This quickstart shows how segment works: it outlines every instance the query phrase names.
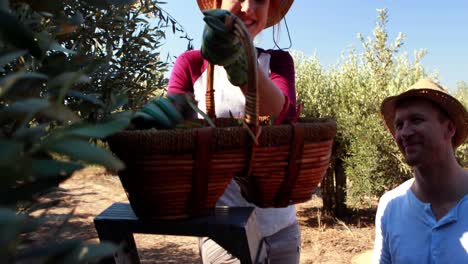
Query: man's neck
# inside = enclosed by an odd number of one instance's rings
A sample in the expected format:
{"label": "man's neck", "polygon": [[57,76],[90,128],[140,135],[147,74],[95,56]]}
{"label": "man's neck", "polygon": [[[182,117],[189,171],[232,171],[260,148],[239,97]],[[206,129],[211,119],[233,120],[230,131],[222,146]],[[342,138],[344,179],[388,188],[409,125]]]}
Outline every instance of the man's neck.
{"label": "man's neck", "polygon": [[418,166],[414,167],[415,175],[415,182],[413,185],[412,189],[415,193],[423,202],[427,202],[433,204],[440,204],[453,202],[457,201],[468,193],[468,172],[461,167],[454,158],[452,159],[446,160],[433,163],[428,166]]}

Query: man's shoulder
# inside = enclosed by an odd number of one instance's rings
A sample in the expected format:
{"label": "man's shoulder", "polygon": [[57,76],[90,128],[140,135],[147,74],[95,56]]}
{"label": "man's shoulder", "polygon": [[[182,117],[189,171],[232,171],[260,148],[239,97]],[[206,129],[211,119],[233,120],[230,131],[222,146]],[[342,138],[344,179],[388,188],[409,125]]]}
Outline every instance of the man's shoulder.
{"label": "man's shoulder", "polygon": [[389,202],[394,200],[398,197],[400,197],[408,195],[408,191],[409,191],[414,181],[414,178],[412,178],[399,185],[399,186],[385,193],[380,199],[379,205],[380,204],[385,203],[389,203]]}
{"label": "man's shoulder", "polygon": [[407,193],[414,181],[414,178],[411,178],[401,184],[395,188],[385,193],[383,196],[386,196],[391,197],[403,195]]}

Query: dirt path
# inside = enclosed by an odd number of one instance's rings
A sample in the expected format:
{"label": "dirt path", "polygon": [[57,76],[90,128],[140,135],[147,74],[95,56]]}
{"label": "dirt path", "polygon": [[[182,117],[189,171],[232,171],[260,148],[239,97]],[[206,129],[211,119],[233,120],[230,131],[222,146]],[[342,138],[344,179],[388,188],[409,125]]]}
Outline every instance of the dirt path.
{"label": "dirt path", "polygon": [[[104,170],[96,167],[91,167],[74,174],[70,179],[60,185],[59,190],[43,198],[40,202],[49,202],[60,198],[58,205],[46,211],[42,209],[37,211],[33,215],[46,215],[46,220],[39,230],[30,237],[33,243],[44,241],[60,240],[76,238],[98,243],[97,235],[93,223],[94,217],[114,202],[127,202],[127,198],[118,178],[114,176],[106,174]],[[351,263],[352,257],[372,248],[373,237],[372,210],[353,213],[353,217],[343,222],[321,216],[319,209],[321,201],[317,198],[297,206],[297,215],[301,226],[302,244],[301,263]],[[136,234],[135,238],[142,263],[199,263],[198,251],[196,238],[155,235],[144,235]],[[70,215],[74,214],[66,224],[61,225]]]}

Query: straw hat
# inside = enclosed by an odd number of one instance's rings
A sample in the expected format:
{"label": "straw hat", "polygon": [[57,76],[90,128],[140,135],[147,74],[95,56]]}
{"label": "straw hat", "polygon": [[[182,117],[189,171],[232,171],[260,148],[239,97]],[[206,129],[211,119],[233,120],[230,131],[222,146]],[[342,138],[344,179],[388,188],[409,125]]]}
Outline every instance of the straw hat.
{"label": "straw hat", "polygon": [[[270,7],[267,22],[266,28],[270,27],[280,22],[280,21],[285,15],[288,11],[294,0],[270,0]],[[220,8],[222,0],[197,0],[198,5],[201,10],[216,8]]]}
{"label": "straw hat", "polygon": [[394,137],[395,130],[394,126],[395,110],[396,103],[404,98],[415,97],[424,98],[436,104],[447,112],[447,113],[456,126],[456,132],[452,140],[453,146],[455,148],[464,143],[465,140],[468,134],[468,114],[464,106],[456,99],[447,93],[447,91],[439,85],[432,81],[427,79],[422,79],[409,88],[407,91],[395,96],[388,97],[381,103],[381,114],[386,126]]}

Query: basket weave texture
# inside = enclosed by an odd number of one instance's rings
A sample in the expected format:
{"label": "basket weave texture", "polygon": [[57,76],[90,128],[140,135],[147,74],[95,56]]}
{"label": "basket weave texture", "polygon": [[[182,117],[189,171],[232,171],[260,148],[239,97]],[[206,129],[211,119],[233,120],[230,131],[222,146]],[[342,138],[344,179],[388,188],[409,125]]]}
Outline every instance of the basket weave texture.
{"label": "basket weave texture", "polygon": [[[258,140],[259,145],[255,145],[245,128],[237,126],[221,127],[217,119],[217,128],[160,130],[151,129],[147,130],[123,131],[115,134],[107,139],[112,151],[125,162],[127,168],[119,173],[120,179],[134,210],[138,216],[146,218],[178,218],[198,215],[213,207],[233,177],[238,182],[246,199],[261,207],[281,207],[309,200],[320,182],[329,164],[331,152],[332,140],[336,132],[336,123],[330,119],[300,119],[295,125],[262,126],[262,132]],[[302,144],[293,145],[295,133],[299,126],[304,133]],[[295,146],[303,149],[295,151],[300,155],[293,156]]]}
{"label": "basket weave texture", "polygon": [[[257,145],[244,126],[239,125],[239,120],[231,118],[215,118],[212,81],[212,65],[208,67],[207,114],[215,120],[216,128],[208,127],[189,129],[121,131],[108,138],[108,142],[113,152],[126,163],[126,168],[118,174],[135,214],[142,218],[171,219],[200,215],[214,206],[233,177],[241,188],[243,197],[261,207],[282,207],[309,200],[323,177],[329,165],[333,138],[336,133],[336,122],[331,119],[299,119],[297,123],[285,125],[261,125],[258,116],[258,105],[255,51],[249,35],[243,24],[235,19],[230,22],[241,36],[248,55],[248,83],[246,91],[246,116],[245,121],[258,136]],[[197,121],[205,124],[204,120]]]}

